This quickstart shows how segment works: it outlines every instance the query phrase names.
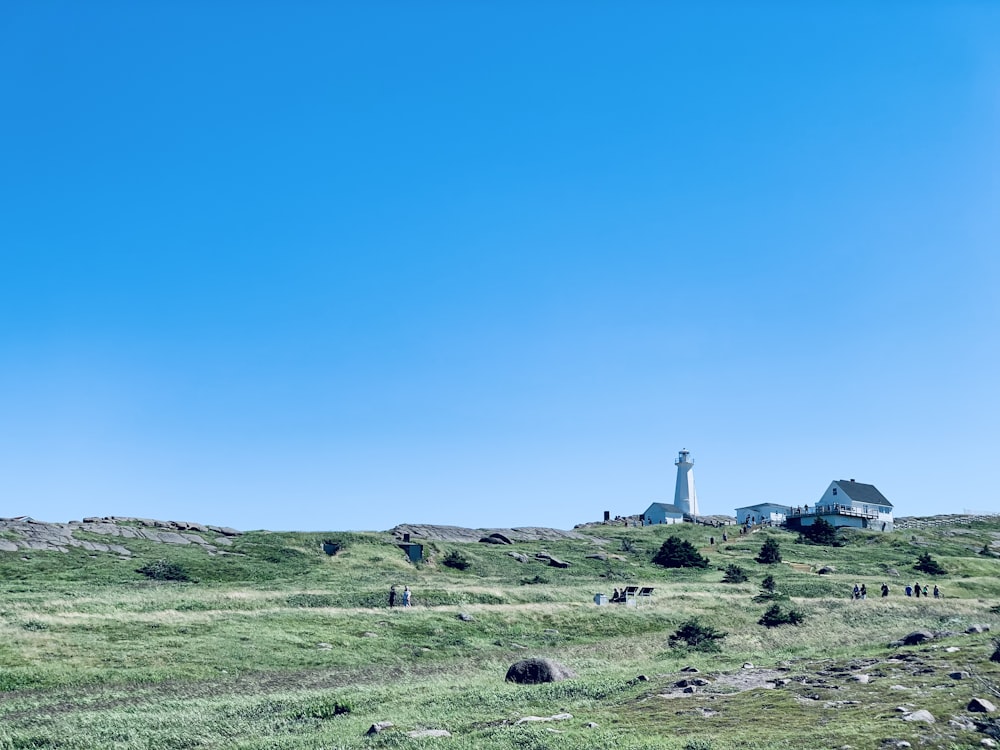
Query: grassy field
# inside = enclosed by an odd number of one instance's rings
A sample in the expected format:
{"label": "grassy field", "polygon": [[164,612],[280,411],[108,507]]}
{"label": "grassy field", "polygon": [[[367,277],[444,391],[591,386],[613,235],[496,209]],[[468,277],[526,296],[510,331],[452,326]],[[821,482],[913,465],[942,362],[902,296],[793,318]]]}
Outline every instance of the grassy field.
{"label": "grassy field", "polygon": [[[851,532],[836,549],[796,543],[796,535],[772,529],[709,546],[714,530],[701,527],[591,528],[583,540],[495,545],[428,543],[426,561],[415,566],[382,534],[249,533],[237,539],[228,556],[210,557],[202,550],[129,540],[136,559],[83,551],[0,554],[0,748],[376,748],[380,747],[716,749],[741,748],[878,748],[889,737],[928,747],[980,747],[981,733],[949,724],[975,695],[999,703],[1000,665],[989,661],[994,645],[990,634],[962,634],[971,624],[999,624],[1000,560],[980,552],[1000,537],[1000,526],[979,525],[889,534]],[[550,656],[578,672],[576,679],[536,687],[504,683],[507,666],[525,656]],[[705,570],[666,570],[649,562],[666,537],[675,533],[689,540],[712,560]],[[766,628],[756,623],[769,604],[756,599],[764,575],[773,574],[784,605],[804,613],[802,625]],[[728,633],[716,654],[670,647],[668,637],[689,618]],[[656,586],[654,598],[635,608],[593,605],[593,595],[626,584]],[[183,567],[190,582],[151,581],[136,570],[162,557]],[[957,633],[918,646],[894,648],[888,643],[918,628]],[[902,586],[916,580],[944,590],[941,600],[904,598]],[[386,607],[389,584],[413,588],[414,606],[406,610]],[[530,556],[542,550],[571,563],[565,570],[513,559],[511,550]],[[760,565],[753,560],[768,536],[779,541],[783,563]],[[921,552],[930,552],[949,572],[934,578],[913,571]],[[686,694],[674,686],[690,665],[711,683]],[[750,574],[746,584],[722,583],[723,567],[735,562]],[[937,723],[904,722],[897,707],[930,710]],[[448,729],[451,738],[409,738],[406,733],[418,729]],[[440,564],[454,550],[471,564],[464,572]],[[368,738],[364,732],[377,721],[392,721],[396,727]],[[321,541],[332,538],[344,545],[336,557],[323,554]],[[516,723],[521,717],[572,714],[561,721]],[[850,601],[853,583],[867,583],[868,600]],[[877,596],[883,580],[893,589],[887,600]],[[955,669],[971,673],[965,680],[947,677]],[[817,575],[824,564],[836,572]]]}

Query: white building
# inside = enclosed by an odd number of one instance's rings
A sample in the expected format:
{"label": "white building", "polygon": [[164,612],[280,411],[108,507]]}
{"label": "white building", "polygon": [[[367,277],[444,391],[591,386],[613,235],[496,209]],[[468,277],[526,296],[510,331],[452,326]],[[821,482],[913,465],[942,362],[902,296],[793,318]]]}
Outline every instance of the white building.
{"label": "white building", "polygon": [[811,525],[818,517],[837,527],[846,526],[884,531],[892,531],[894,527],[893,506],[875,486],[850,480],[833,480],[816,505],[811,508],[807,505],[790,509],[788,527],[797,528]]}
{"label": "white building", "polygon": [[784,523],[790,510],[790,506],[774,503],[765,503],[767,502],[736,508],[737,523],[741,525],[748,523],[757,524],[764,522],[778,525]]}
{"label": "white building", "polygon": [[693,472],[693,460],[689,459],[689,452],[685,449],[680,451],[676,461],[677,471],[674,500],[673,505],[680,509],[684,513],[694,516],[700,516]]}
{"label": "white building", "polygon": [[673,504],[653,502],[649,507],[642,515],[642,521],[643,525],[672,524],[683,522],[684,511],[680,508]]}

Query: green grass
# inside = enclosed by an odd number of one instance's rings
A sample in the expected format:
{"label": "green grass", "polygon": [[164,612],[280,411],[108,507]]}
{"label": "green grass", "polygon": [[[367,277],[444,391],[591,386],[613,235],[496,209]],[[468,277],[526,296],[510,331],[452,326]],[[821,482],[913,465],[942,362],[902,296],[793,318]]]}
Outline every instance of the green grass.
{"label": "green grass", "polygon": [[[971,623],[999,623],[1000,560],[976,554],[1000,527],[983,525],[891,534],[848,532],[843,548],[795,544],[795,535],[772,529],[711,547],[707,540],[719,530],[696,527],[593,528],[586,539],[501,545],[428,543],[425,562],[415,566],[382,534],[250,532],[216,558],[194,545],[179,547],[127,540],[133,559],[75,549],[62,553],[0,553],[0,748],[350,748],[447,746],[453,748],[727,748],[877,747],[886,736],[937,747],[977,747],[978,736],[947,725],[983,683],[948,680],[946,672],[959,667],[1000,684],[1000,665],[989,663],[990,635],[962,636],[904,651],[923,665],[913,670],[887,643],[916,628],[961,631]],[[740,674],[744,662],[803,675],[856,664],[859,659],[877,660],[871,685],[830,676],[821,687],[793,683],[779,690],[717,691],[666,699],[683,666],[693,665],[708,675]],[[543,686],[509,686],[502,678],[510,662],[528,655],[551,656],[578,671],[576,680]],[[666,570],[650,563],[665,538],[678,533],[711,560],[706,570]],[[754,601],[767,574],[805,619],[803,625],[766,628],[756,624],[769,603]],[[691,617],[728,634],[718,654],[669,647],[669,635]],[[655,586],[654,599],[635,608],[593,606],[592,595],[628,583]],[[150,581],[137,570],[160,558],[181,565],[195,582]],[[902,723],[893,709],[906,701],[934,711],[940,722],[932,727]],[[905,599],[901,586],[918,579],[945,591],[943,600]],[[409,585],[415,594],[412,609],[387,609],[388,585]],[[922,551],[929,551],[949,572],[932,580],[911,568]],[[766,537],[778,540],[784,563],[764,566],[753,561]],[[454,734],[450,741],[409,739],[405,730],[443,727]],[[515,724],[519,717],[569,713],[574,719],[550,724]],[[748,583],[722,584],[723,569],[732,562],[749,572]],[[471,562],[468,570],[455,570],[440,563],[454,549]],[[555,569],[533,558],[541,550],[572,563],[568,569]],[[870,599],[857,603],[849,599],[854,582],[867,584]],[[397,727],[369,739],[363,732],[382,719]],[[344,545],[334,558],[320,549],[325,538]],[[894,591],[887,601],[877,596],[883,579]],[[587,558],[600,551],[623,558],[604,561]],[[814,572],[826,564],[837,570],[823,577]],[[517,563],[510,550],[533,559]]]}

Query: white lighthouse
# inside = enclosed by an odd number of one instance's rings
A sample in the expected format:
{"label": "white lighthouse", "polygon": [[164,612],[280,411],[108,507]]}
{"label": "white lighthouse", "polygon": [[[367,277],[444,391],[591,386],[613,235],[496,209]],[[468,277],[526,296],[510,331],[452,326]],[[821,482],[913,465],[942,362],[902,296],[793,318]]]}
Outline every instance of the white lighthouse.
{"label": "white lighthouse", "polygon": [[693,461],[689,457],[689,452],[685,449],[680,451],[675,464],[677,468],[677,475],[674,499],[674,505],[685,513],[694,516],[699,515],[699,511],[693,471]]}

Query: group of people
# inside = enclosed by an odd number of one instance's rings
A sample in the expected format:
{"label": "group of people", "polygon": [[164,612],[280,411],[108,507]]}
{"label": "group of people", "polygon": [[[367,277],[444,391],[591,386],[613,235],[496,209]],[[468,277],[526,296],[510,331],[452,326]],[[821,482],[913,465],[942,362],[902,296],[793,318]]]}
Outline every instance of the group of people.
{"label": "group of people", "polygon": [[614,588],[610,603],[625,603],[627,599],[625,589]]}
{"label": "group of people", "polygon": [[[925,584],[922,588],[918,581],[912,586],[908,584],[903,591],[907,597],[914,596],[917,598],[931,596],[927,587]],[[933,597],[937,599],[941,596],[939,587],[935,584],[933,588]]]}
{"label": "group of people", "polygon": [[[408,586],[404,586],[401,598],[401,607],[410,607],[412,602],[412,595]],[[397,606],[397,593],[397,587],[393,585],[390,587],[388,603],[390,608]]]}
{"label": "group of people", "polygon": [[[918,583],[911,585],[907,584],[904,589],[904,592],[907,597],[911,596],[933,598],[937,599],[941,598],[941,590],[935,583],[932,594],[926,585],[922,586]],[[852,599],[866,599],[867,593],[865,584],[855,584],[853,588]],[[889,588],[886,582],[881,585],[881,597],[886,598],[889,594]]]}

